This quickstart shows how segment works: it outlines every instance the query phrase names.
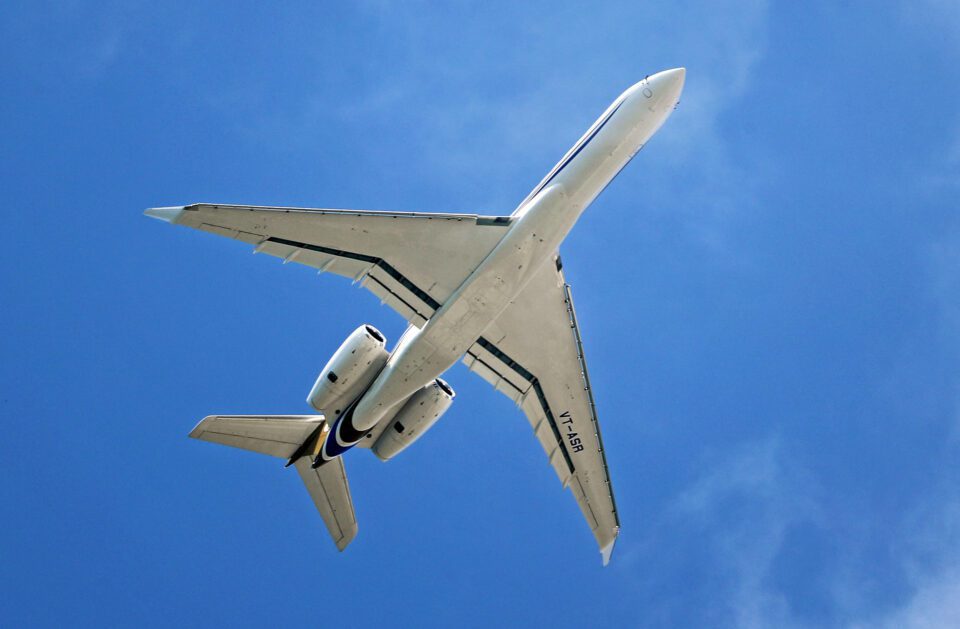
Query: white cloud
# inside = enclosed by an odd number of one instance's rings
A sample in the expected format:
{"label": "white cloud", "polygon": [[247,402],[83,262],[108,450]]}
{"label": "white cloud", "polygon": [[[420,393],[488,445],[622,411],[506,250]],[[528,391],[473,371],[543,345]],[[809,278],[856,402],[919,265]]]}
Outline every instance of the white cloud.
{"label": "white cloud", "polygon": [[878,627],[923,629],[960,626],[960,509],[960,496],[954,486],[943,492],[938,492],[911,516],[912,525],[906,533],[904,544],[906,548],[902,560],[914,591],[905,604],[880,618],[871,619],[863,624],[853,623],[853,627]]}
{"label": "white cloud", "polygon": [[956,567],[935,578],[926,577],[908,604],[886,619],[867,625],[893,628],[922,629],[937,629],[960,626],[960,567]]}
{"label": "white cloud", "polygon": [[[937,340],[947,360],[960,365],[960,229],[955,228],[953,232],[948,232],[930,247],[928,255],[928,270],[930,290],[936,316],[937,329]],[[960,443],[960,370],[947,383],[953,390],[954,405],[952,437],[955,443]]]}
{"label": "white cloud", "polygon": [[[945,29],[949,32],[960,34],[960,4],[955,0],[922,0],[918,1],[904,1],[901,5],[901,9],[907,18],[926,27],[930,27],[939,30]],[[949,38],[946,42],[950,46],[960,47],[960,42]]]}
{"label": "white cloud", "polygon": [[[900,9],[905,22],[913,28],[915,37],[922,41],[924,46],[936,46],[938,41],[947,56],[957,57],[960,53],[960,3],[955,0],[902,1]],[[919,176],[922,181],[935,188],[960,188],[960,116],[952,121],[946,121],[945,125],[953,128],[944,135],[950,139],[945,147],[941,145],[930,157],[930,162]]]}
{"label": "white cloud", "polygon": [[[503,11],[484,11],[453,4],[425,15],[398,5],[369,0],[360,6],[373,31],[384,33],[397,59],[350,60],[363,69],[364,83],[352,86],[339,105],[322,96],[305,94],[301,105],[262,110],[244,119],[244,129],[267,129],[250,137],[259,142],[311,144],[339,120],[342,126],[360,124],[416,130],[417,147],[403,157],[410,171],[428,172],[438,191],[489,211],[509,212],[617,94],[645,74],[680,64],[688,66],[686,94],[674,119],[656,139],[657,160],[645,161],[645,193],[653,208],[669,208],[700,240],[721,247],[726,216],[749,204],[750,178],[729,155],[718,119],[749,92],[753,70],[766,45],[767,0],[744,2],[697,3],[681,2],[670,5],[591,6],[588,26],[579,5],[555,5],[548,11],[518,5]],[[381,159],[384,149],[378,143],[358,142],[355,150]],[[687,174],[684,184],[676,180],[678,168]]]}
{"label": "white cloud", "polygon": [[[653,528],[657,545],[677,539],[674,530],[698,537],[710,555],[701,559],[700,569],[726,578],[710,581],[709,591],[700,593],[696,606],[699,613],[708,608],[713,626],[758,627],[803,627],[817,624],[817,620],[799,615],[792,605],[797,603],[798,591],[781,591],[773,576],[784,551],[790,552],[789,531],[808,525],[824,531],[829,538],[843,540],[836,549],[831,566],[824,570],[824,611],[830,619],[846,618],[849,627],[960,627],[960,494],[950,482],[934,489],[900,520],[887,523],[891,531],[886,547],[893,559],[886,569],[904,574],[910,593],[903,604],[884,613],[875,593],[863,590],[876,566],[860,545],[859,534],[869,535],[870,521],[837,521],[844,516],[833,511],[826,515],[820,505],[821,490],[814,475],[797,464],[776,437],[744,444],[716,460],[674,500]],[[629,574],[646,573],[652,548],[636,549],[622,558],[624,571]],[[645,609],[647,617],[676,618],[676,608],[663,612]],[[638,587],[649,591],[652,579],[663,578],[655,569],[649,577],[642,577]]]}
{"label": "white cloud", "polygon": [[[690,73],[681,104],[667,131],[655,143],[658,156],[665,159],[663,167],[653,172],[660,189],[660,204],[666,211],[683,216],[686,224],[701,242],[710,248],[725,253],[726,224],[730,217],[750,211],[755,189],[768,173],[751,172],[739,165],[736,157],[731,155],[720,124],[721,118],[741,101],[752,87],[752,78],[756,64],[761,60],[766,48],[767,4],[761,0],[730,7],[712,5],[713,11],[693,21],[682,42],[684,54],[693,58],[697,72]],[[682,170],[688,175],[679,183],[676,174]]]}
{"label": "white cloud", "polygon": [[[660,561],[661,545],[683,540],[684,548],[670,551],[670,557],[693,556],[705,551],[709,553],[698,560],[697,570],[706,574],[707,591],[699,593],[695,603],[689,600],[690,592],[679,593],[680,600],[656,601],[653,609],[643,608],[645,618],[661,618],[665,624],[676,624],[685,613],[708,614],[710,626],[763,627],[771,626],[786,627],[800,624],[794,617],[788,599],[769,582],[771,570],[784,548],[785,537],[792,528],[805,524],[818,525],[822,515],[815,496],[818,492],[815,479],[792,460],[776,437],[745,443],[707,464],[705,471],[677,495],[652,528],[650,547],[634,549],[621,558],[625,574],[639,575],[638,588],[642,591],[656,590],[654,580],[664,579],[663,573],[649,566]],[[697,624],[705,622],[702,617],[685,620]],[[696,540],[697,548],[689,548],[690,540]],[[658,603],[670,609],[655,609]]]}
{"label": "white cloud", "polygon": [[[510,64],[535,59],[530,65],[538,69],[524,89],[492,98],[452,86],[456,98],[431,102],[423,113],[425,124],[434,125],[437,134],[429,145],[438,149],[427,156],[438,171],[458,178],[478,171],[496,183],[514,181],[518,170],[531,173],[531,187],[543,173],[530,169],[548,151],[551,166],[617,94],[645,74],[676,64],[688,66],[687,84],[680,108],[652,145],[658,159],[644,161],[650,203],[685,217],[686,224],[705,241],[718,244],[726,215],[748,204],[750,178],[731,158],[718,120],[750,90],[752,73],[766,46],[767,3],[763,0],[749,2],[712,4],[707,7],[684,2],[662,9],[637,6],[635,10],[594,8],[596,23],[615,25],[613,33],[589,28],[578,34],[577,49],[591,53],[564,59],[564,71],[551,70],[550,56],[557,53],[555,37],[530,38],[522,43],[522,59],[506,56],[501,63]],[[488,161],[477,155],[475,136],[497,138],[497,161]],[[559,36],[571,26],[562,16],[552,22],[548,17],[540,27]],[[669,62],[624,61],[624,55],[653,53]],[[647,43],[627,48],[611,45],[610,40],[632,36]],[[678,183],[677,172],[682,169],[687,173],[686,183]]]}
{"label": "white cloud", "polygon": [[[772,564],[780,551],[787,528],[798,522],[816,520],[818,509],[812,497],[810,477],[791,467],[777,439],[768,440],[747,444],[720,462],[677,498],[672,516],[679,518],[699,518],[704,522],[705,534],[712,536],[718,551],[716,559],[726,566],[733,577],[729,584],[729,600],[736,627],[786,626],[792,623],[789,607],[783,596],[766,585],[766,579]],[[752,517],[742,519],[730,527],[716,529],[717,514],[731,498],[752,503],[750,510]]]}

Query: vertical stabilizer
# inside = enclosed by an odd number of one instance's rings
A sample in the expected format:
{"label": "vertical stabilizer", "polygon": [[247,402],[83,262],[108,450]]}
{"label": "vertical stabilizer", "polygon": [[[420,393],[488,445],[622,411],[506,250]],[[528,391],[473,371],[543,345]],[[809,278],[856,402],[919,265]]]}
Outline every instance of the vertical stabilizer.
{"label": "vertical stabilizer", "polygon": [[326,526],[338,549],[342,551],[356,536],[358,528],[351,496],[342,459],[339,457],[316,468],[311,468],[311,459],[305,456],[298,458],[294,464]]}

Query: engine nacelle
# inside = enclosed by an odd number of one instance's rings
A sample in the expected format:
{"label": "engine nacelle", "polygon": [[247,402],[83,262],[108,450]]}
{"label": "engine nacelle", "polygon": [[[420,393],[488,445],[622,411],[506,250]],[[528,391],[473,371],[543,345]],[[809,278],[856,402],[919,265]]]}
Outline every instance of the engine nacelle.
{"label": "engine nacelle", "polygon": [[382,432],[372,448],[373,452],[382,460],[388,460],[409,446],[424,434],[450,407],[455,396],[453,389],[442,379],[438,378],[415,393],[408,399]]}
{"label": "engine nacelle", "polygon": [[361,325],[348,336],[328,362],[316,381],[307,398],[307,402],[315,409],[324,413],[331,420],[338,416],[345,406],[355,400],[372,382],[386,364],[389,354],[385,348],[386,340],[382,333],[371,325]]}

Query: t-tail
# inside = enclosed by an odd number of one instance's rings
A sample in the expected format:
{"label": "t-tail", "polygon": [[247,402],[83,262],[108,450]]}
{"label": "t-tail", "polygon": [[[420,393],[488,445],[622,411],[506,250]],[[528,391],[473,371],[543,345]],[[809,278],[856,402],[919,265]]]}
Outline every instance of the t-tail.
{"label": "t-tail", "polygon": [[372,325],[362,325],[349,335],[321,372],[306,400],[320,414],[314,415],[215,415],[204,418],[190,433],[190,437],[274,456],[285,460],[285,467],[295,466],[338,549],[342,551],[355,538],[358,527],[342,457],[343,453],[356,446],[369,448],[382,460],[388,460],[408,447],[428,430],[450,406],[455,394],[448,384],[439,378],[416,392],[369,431],[357,431],[351,423],[353,409],[389,359],[383,334]]}
{"label": "t-tail", "polygon": [[221,415],[205,417],[191,432],[190,437],[261,453],[285,459],[296,468],[338,549],[342,551],[355,538],[358,528],[350,490],[342,460],[338,458],[330,464],[315,468],[311,465],[314,454],[328,436],[328,425],[323,415],[309,416],[292,416],[248,415],[242,416]]}

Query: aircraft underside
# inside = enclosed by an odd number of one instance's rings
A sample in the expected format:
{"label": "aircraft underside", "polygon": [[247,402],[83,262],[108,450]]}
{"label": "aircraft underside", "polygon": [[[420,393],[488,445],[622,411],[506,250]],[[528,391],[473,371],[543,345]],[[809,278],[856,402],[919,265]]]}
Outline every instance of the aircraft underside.
{"label": "aircraft underside", "polygon": [[368,448],[383,461],[391,459],[420,439],[451,406],[456,393],[440,376],[459,359],[521,408],[564,488],[571,490],[607,564],[620,527],[571,291],[564,278],[558,248],[585,209],[656,132],[677,105],[684,80],[683,68],[659,73],[634,85],[617,98],[509,217],[200,204],[147,210],[147,215],[252,244],[254,250],[355,280],[406,319],[410,326],[389,352],[383,334],[369,323],[351,333],[321,371],[306,400],[318,415],[290,416],[207,416],[189,436],[283,458],[296,468],[340,551],[356,536],[357,524],[341,455],[355,447]]}

